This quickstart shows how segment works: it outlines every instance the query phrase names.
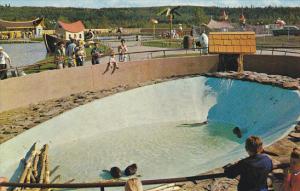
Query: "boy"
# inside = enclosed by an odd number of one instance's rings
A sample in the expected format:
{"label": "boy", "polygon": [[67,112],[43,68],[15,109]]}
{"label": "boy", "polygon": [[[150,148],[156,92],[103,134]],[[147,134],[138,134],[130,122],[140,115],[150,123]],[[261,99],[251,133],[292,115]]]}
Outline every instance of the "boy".
{"label": "boy", "polygon": [[113,74],[116,69],[119,69],[119,67],[115,59],[115,54],[113,50],[112,49],[111,54],[109,59],[109,63],[108,61],[106,69],[103,74],[104,74],[110,69],[108,68],[112,68],[112,70],[111,74]]}
{"label": "boy", "polygon": [[272,171],[273,165],[271,160],[268,156],[261,154],[263,151],[263,144],[260,138],[255,136],[251,136],[246,140],[245,149],[250,156],[229,167],[225,167],[225,171],[226,177],[230,178],[234,178],[240,175],[240,180],[238,186],[238,191],[267,191],[268,189],[267,182],[267,178],[268,174]]}

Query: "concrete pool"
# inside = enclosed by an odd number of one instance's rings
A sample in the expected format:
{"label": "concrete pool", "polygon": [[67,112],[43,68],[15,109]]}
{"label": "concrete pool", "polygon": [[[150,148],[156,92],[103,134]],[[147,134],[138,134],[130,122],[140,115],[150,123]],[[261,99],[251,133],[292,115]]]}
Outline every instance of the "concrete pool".
{"label": "concrete pool", "polygon": [[[131,163],[138,163],[138,173],[144,179],[166,178],[195,175],[237,160],[247,155],[244,151],[244,141],[247,136],[252,134],[261,136],[266,144],[270,144],[287,134],[300,117],[300,98],[299,91],[293,91],[260,84],[235,80],[200,77],[193,77],[147,86],[110,96],[76,108],[50,120],[0,145],[0,176],[12,177],[10,181],[15,181],[17,177],[16,169],[20,159],[24,157],[31,145],[35,142],[41,145],[46,143],[50,144],[50,162],[52,167],[60,165],[59,173],[62,177],[62,182],[74,178],[76,182],[87,182],[110,178],[107,174],[101,171],[117,165],[123,169]],[[232,135],[232,129],[236,126],[240,127],[244,134],[243,138],[239,139]],[[201,124],[207,120],[209,124]]]}

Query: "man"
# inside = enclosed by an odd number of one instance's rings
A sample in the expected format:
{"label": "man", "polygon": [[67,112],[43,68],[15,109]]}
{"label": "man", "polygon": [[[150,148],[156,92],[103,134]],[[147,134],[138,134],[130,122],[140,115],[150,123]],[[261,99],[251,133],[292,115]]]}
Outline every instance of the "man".
{"label": "man", "polygon": [[75,41],[76,41],[75,39],[71,39],[71,43],[67,46],[66,53],[67,58],[68,56],[68,66],[71,67],[75,67],[75,52],[76,46]]}
{"label": "man", "polygon": [[202,52],[204,54],[208,54],[208,40],[209,40],[207,35],[206,35],[204,31],[202,31],[201,36],[200,35],[199,39],[201,46],[202,49],[203,47]]}
{"label": "man", "polygon": [[11,60],[7,53],[5,52],[4,51],[3,47],[0,46],[0,80],[6,79],[7,77],[7,69],[8,67],[7,68],[8,64],[11,68],[12,67],[11,64]]}
{"label": "man", "polygon": [[57,69],[62,69],[66,67],[65,64],[65,53],[64,44],[63,42],[59,42],[57,45],[57,47],[55,51],[55,62],[57,66]]}
{"label": "man", "polygon": [[99,47],[99,43],[95,43],[94,45],[96,46],[92,49],[91,53],[92,59],[92,63],[93,65],[98,64],[102,63],[101,62],[101,61],[100,59],[103,54],[102,55],[102,51]]}
{"label": "man", "polygon": [[255,136],[250,136],[246,141],[245,148],[250,157],[246,158],[233,165],[225,167],[225,171],[226,177],[230,178],[234,178],[240,175],[240,180],[238,186],[238,191],[267,191],[268,189],[267,182],[267,178],[268,174],[272,171],[273,165],[271,160],[268,156],[261,154],[263,151],[263,144],[260,138]]}

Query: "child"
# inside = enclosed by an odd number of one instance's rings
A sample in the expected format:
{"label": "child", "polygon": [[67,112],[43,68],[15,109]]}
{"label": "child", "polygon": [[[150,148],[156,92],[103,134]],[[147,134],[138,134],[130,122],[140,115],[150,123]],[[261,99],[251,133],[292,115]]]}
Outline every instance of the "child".
{"label": "child", "polygon": [[82,42],[76,50],[75,56],[76,58],[76,62],[77,66],[83,66],[84,64],[84,59],[86,56],[85,50],[84,48],[84,44],[83,46]]}
{"label": "child", "polygon": [[268,191],[267,182],[267,178],[268,174],[272,171],[273,165],[271,159],[265,155],[261,154],[263,150],[263,144],[262,140],[258,137],[254,136],[250,136],[246,141],[245,148],[250,157],[241,160],[237,163],[230,166],[226,166],[224,170],[226,177],[231,178],[235,178],[240,174],[240,178],[238,186],[238,191]]}
{"label": "child", "polygon": [[103,74],[107,72],[109,69],[110,68],[112,68],[112,70],[111,74],[114,73],[115,70],[118,69],[119,69],[119,67],[115,59],[115,56],[114,51],[111,51],[111,56],[110,54],[109,63],[108,61],[106,69]]}
{"label": "child", "polygon": [[291,154],[290,163],[290,168],[286,175],[284,182],[284,191],[299,191],[300,189],[300,148],[298,147],[299,148],[294,148]]}
{"label": "child", "polygon": [[126,183],[125,187],[125,191],[143,191],[143,189],[142,184],[140,180],[136,178],[131,178],[133,179],[129,179]]}

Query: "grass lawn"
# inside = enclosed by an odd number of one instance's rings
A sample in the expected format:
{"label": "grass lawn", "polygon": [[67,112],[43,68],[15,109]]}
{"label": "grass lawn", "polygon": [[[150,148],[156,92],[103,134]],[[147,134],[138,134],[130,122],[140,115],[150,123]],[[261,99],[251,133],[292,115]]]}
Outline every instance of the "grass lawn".
{"label": "grass lawn", "polygon": [[257,37],[256,39],[257,45],[262,45],[285,46],[300,46],[300,36],[291,36],[284,35],[280,36],[273,36]]}
{"label": "grass lawn", "polygon": [[154,40],[142,42],[142,45],[145,46],[157,47],[164,48],[182,48],[182,39],[157,39],[159,40]]}

